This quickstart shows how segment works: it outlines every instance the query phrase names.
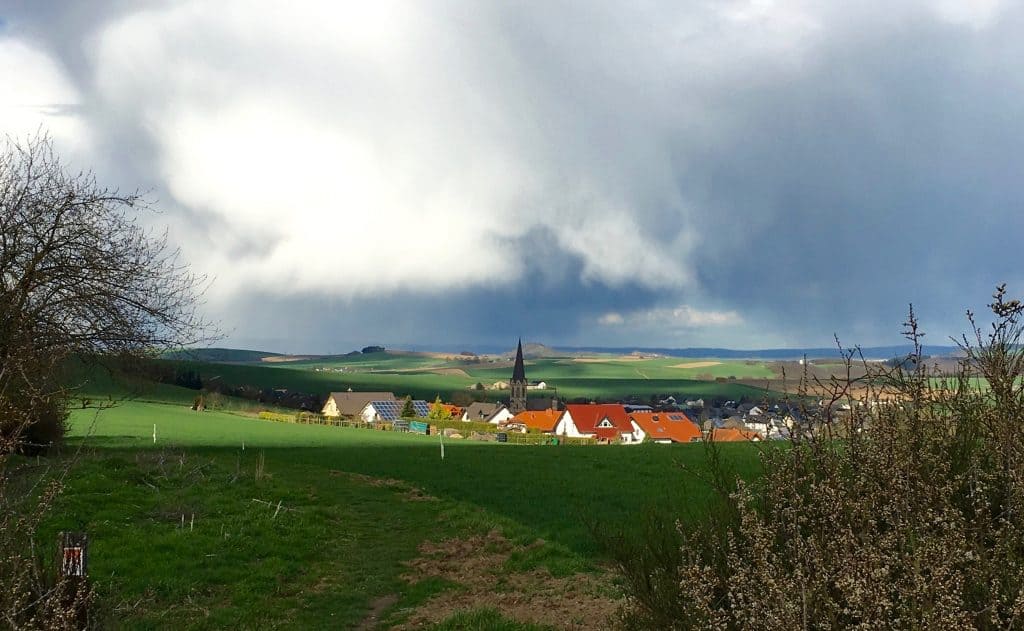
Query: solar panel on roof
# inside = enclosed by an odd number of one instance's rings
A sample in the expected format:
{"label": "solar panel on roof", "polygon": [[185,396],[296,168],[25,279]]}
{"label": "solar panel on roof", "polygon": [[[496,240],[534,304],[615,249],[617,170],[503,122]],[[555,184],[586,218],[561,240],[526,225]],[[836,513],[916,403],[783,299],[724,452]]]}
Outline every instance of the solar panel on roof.
{"label": "solar panel on roof", "polygon": [[[399,418],[406,402],[402,401],[385,401],[372,401],[371,403],[376,411],[381,420],[392,421]],[[414,400],[412,404],[416,417],[426,417],[429,412],[429,405],[426,401],[418,400]]]}
{"label": "solar panel on roof", "polygon": [[371,403],[376,411],[378,416],[383,420],[388,421],[392,421],[397,419],[399,415],[400,409],[397,402],[393,401],[372,401]]}

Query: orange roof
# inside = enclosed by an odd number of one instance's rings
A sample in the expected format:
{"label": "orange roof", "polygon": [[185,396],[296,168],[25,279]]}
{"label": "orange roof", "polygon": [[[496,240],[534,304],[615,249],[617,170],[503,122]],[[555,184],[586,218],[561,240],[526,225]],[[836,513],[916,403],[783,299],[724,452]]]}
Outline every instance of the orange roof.
{"label": "orange roof", "polygon": [[537,429],[543,432],[552,432],[564,414],[564,412],[550,409],[540,411],[527,411],[521,412],[514,417],[513,422],[521,423],[529,428]]}
{"label": "orange roof", "polygon": [[711,436],[711,441],[724,442],[730,442],[762,440],[761,435],[756,432],[731,428],[717,428],[712,431]]}
{"label": "orange roof", "polygon": [[[565,406],[579,432],[585,434],[595,434],[598,438],[611,439],[617,439],[620,433],[632,433],[633,429],[623,406],[618,404],[573,404]],[[599,427],[600,423],[607,418],[612,427]]]}
{"label": "orange roof", "polygon": [[701,431],[683,412],[632,412],[630,417],[647,435],[650,440],[669,440],[680,443],[688,443],[701,439]]}

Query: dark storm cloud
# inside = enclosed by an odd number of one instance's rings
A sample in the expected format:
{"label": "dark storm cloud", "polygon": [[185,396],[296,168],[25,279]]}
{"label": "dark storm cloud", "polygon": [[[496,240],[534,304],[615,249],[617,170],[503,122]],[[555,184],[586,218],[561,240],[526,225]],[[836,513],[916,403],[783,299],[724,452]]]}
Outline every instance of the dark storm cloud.
{"label": "dark storm cloud", "polygon": [[789,325],[794,341],[803,332],[832,326],[836,331],[875,339],[887,332],[896,334],[909,301],[939,335],[960,330],[964,308],[980,306],[998,281],[1024,286],[1018,245],[1024,224],[1024,190],[1017,176],[1024,168],[1024,129],[1019,122],[1024,100],[1024,77],[1015,61],[1022,54],[1020,12],[1016,12],[983,34],[929,22],[849,35],[822,52],[813,72],[752,90],[738,87],[729,103],[720,103],[736,126],[703,154],[692,172],[681,175],[683,188],[703,191],[700,230],[708,245],[700,268],[701,284],[731,304],[743,304],[777,327]]}
{"label": "dark storm cloud", "polygon": [[[93,163],[103,177],[152,191],[196,265],[221,279],[211,303],[239,343],[289,351],[348,350],[364,342],[501,344],[516,336],[553,343],[739,347],[826,344],[834,331],[849,343],[892,343],[910,301],[937,338],[961,329],[963,308],[982,304],[997,281],[1024,288],[1018,244],[1024,225],[1022,173],[1024,11],[1000,2],[821,5],[799,2],[585,3],[404,5],[397,13],[364,14],[349,5],[309,2],[279,12],[280,5],[227,3],[217,12],[194,2],[145,4],[111,1],[83,7],[56,2],[19,2],[3,12],[8,36],[32,42],[57,59],[81,94],[74,110],[90,129]],[[316,20],[297,19],[307,8]]]}

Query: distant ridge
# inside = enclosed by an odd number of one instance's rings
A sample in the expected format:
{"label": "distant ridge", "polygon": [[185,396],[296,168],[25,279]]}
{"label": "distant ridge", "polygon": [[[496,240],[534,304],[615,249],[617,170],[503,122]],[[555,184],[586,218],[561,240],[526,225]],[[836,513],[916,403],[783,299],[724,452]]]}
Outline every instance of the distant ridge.
{"label": "distant ridge", "polygon": [[165,359],[210,362],[221,363],[248,362],[258,362],[268,357],[279,357],[283,354],[265,351],[222,348],[204,348],[200,349],[185,349],[166,352],[161,357]]}

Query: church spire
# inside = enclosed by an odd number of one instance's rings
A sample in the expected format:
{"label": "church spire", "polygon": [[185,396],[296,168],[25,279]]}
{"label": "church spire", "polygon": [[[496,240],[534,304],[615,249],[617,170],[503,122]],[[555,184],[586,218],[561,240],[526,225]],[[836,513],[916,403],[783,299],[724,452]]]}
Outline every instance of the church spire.
{"label": "church spire", "polygon": [[512,378],[513,381],[525,381],[525,371],[521,338],[518,344]]}
{"label": "church spire", "polygon": [[512,377],[509,383],[511,392],[510,401],[510,410],[514,414],[525,411],[527,406],[526,395],[527,386],[521,339],[519,339]]}

